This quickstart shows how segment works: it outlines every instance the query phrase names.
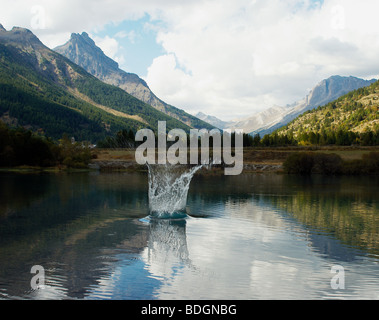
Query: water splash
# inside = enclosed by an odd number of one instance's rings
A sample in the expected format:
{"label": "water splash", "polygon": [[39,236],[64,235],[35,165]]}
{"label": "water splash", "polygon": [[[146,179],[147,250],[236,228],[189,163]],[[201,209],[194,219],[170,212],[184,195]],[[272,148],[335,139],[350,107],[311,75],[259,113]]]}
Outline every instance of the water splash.
{"label": "water splash", "polygon": [[175,166],[167,164],[168,165],[152,165],[148,164],[149,174],[148,173],[149,187],[149,204],[150,216],[162,219],[179,219],[187,217],[186,211],[187,197],[191,181],[196,172],[202,168],[202,165],[191,168],[184,166],[177,165]]}

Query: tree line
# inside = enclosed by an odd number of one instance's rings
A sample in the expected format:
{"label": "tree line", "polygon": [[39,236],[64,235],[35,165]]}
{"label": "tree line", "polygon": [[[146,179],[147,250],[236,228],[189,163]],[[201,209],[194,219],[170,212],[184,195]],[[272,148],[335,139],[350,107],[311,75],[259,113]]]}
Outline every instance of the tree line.
{"label": "tree line", "polygon": [[259,142],[259,146],[263,146],[267,147],[271,146],[275,147],[276,146],[315,145],[324,146],[328,145],[345,146],[357,145],[360,146],[379,146],[379,129],[366,131],[360,133],[340,128],[336,131],[332,130],[321,130],[321,132],[300,132],[296,138],[294,136],[292,132],[282,135],[275,132],[269,135],[264,136]]}
{"label": "tree line", "polygon": [[[336,131],[331,130],[327,131],[323,130],[319,133],[309,132],[302,132],[295,138],[292,132],[283,135],[276,132],[266,135],[262,139],[259,134],[254,136],[243,133],[243,148],[254,147],[273,147],[307,145],[314,145],[325,146],[329,145],[344,146],[358,145],[359,146],[379,146],[379,130],[373,131],[369,131],[358,133],[342,129],[340,129]],[[115,136],[111,137],[110,136],[99,142],[97,146],[100,148],[136,148],[139,144],[135,142],[135,132],[130,129],[128,130],[120,130]],[[232,147],[234,147],[235,137],[235,133],[232,133],[231,137]],[[212,137],[210,140],[210,147],[212,147]]]}
{"label": "tree line", "polygon": [[[125,129],[120,131],[113,137],[109,136],[102,140],[98,142],[97,147],[100,148],[128,148],[133,149],[138,147],[142,142],[135,142],[135,132],[131,129]],[[243,133],[243,138],[242,136],[243,143],[243,147],[247,147],[258,146],[260,138],[254,137],[248,134]],[[231,135],[231,148],[235,148],[236,134],[234,131]],[[212,148],[213,146],[213,139],[211,136],[209,142],[209,147]],[[187,143],[189,146],[190,140],[190,136],[187,132]],[[155,144],[158,145],[158,137],[159,136],[155,135]],[[167,146],[170,146],[176,142],[174,141],[170,142],[167,142]],[[200,137],[198,145],[201,146],[201,139]],[[223,143],[223,139],[221,139],[221,144]],[[223,133],[220,131],[221,135]]]}
{"label": "tree line", "polygon": [[65,133],[59,141],[53,141],[53,140],[36,134],[29,130],[22,128],[8,128],[4,123],[0,121],[0,167],[10,167],[29,166],[44,167],[63,166],[69,168],[86,168],[92,156],[89,146],[81,142],[75,142]]}

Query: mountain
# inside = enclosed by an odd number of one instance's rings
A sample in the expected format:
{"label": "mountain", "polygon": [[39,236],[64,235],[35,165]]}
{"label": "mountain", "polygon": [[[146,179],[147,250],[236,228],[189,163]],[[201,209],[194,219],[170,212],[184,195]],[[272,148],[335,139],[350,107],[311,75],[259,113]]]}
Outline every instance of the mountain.
{"label": "mountain", "polygon": [[269,127],[273,126],[282,120],[284,114],[288,113],[288,108],[279,106],[275,106],[268,109],[258,113],[248,118],[235,121],[230,125],[229,125],[228,129],[232,129],[231,130],[243,128],[244,132],[249,133],[261,129],[261,128],[269,126]]}
{"label": "mountain", "polygon": [[223,121],[213,116],[207,115],[201,112],[200,112],[195,115],[195,116],[201,120],[205,121],[205,122],[210,124],[217,128],[222,130],[228,128],[234,122],[229,122]]}
{"label": "mountain", "polygon": [[369,132],[379,132],[379,80],[367,87],[363,87],[353,91],[329,103],[322,107],[308,111],[301,115],[285,126],[275,132],[280,135],[289,135],[294,137],[300,141],[310,138],[303,135],[315,134],[319,134],[326,137],[328,133],[349,132],[357,134],[361,134]]}
{"label": "mountain", "polygon": [[0,120],[11,125],[23,126],[34,131],[39,131],[55,139],[60,138],[64,132],[80,140],[89,140],[95,142],[124,129],[131,129],[135,131],[141,128],[149,128],[156,130],[159,120],[166,121],[168,129],[180,128],[188,131],[190,127],[130,95],[123,90],[114,86],[106,84],[90,74],[82,68],[63,56],[48,48],[30,31],[23,28],[15,27],[9,31],[0,26]]}
{"label": "mountain", "polygon": [[269,124],[253,133],[258,133],[262,136],[271,133],[277,129],[287,124],[306,111],[311,110],[320,106],[323,106],[330,102],[335,100],[344,95],[350,92],[360,88],[366,87],[377,81],[376,79],[366,80],[350,76],[351,77],[333,76],[322,81],[302,100],[292,105],[281,115],[282,119],[273,124]]}
{"label": "mountain", "polygon": [[209,116],[201,113],[196,116],[202,119],[221,129],[242,129],[247,133],[254,135],[258,134],[262,137],[273,132],[289,123],[300,115],[309,110],[325,105],[354,90],[368,86],[375,82],[375,79],[369,80],[365,80],[353,77],[332,76],[316,85],[304,99],[284,107],[275,106],[246,118],[229,122],[225,122],[215,117]]}
{"label": "mountain", "polygon": [[85,31],[81,34],[77,34],[73,33],[69,41],[63,45],[55,48],[54,50],[74,62],[99,79],[104,82],[118,87],[140,100],[150,105],[156,109],[178,120],[191,127],[201,129],[212,129],[212,126],[189,114],[182,110],[172,106],[159,99],[150,89],[145,81],[141,79],[138,75],[126,72],[120,69],[118,63],[107,57],[104,53],[89,36]]}
{"label": "mountain", "polygon": [[376,79],[366,80],[351,76],[349,77],[334,76],[322,81],[312,90],[303,103],[300,108],[302,112],[307,111],[316,107],[323,106],[330,102],[335,100],[344,95],[359,88],[366,87],[377,81]]}

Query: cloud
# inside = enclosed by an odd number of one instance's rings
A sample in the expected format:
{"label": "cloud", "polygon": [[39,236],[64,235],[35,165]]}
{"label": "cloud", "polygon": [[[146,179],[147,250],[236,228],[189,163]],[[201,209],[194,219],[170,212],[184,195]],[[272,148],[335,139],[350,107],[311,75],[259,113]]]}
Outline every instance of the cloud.
{"label": "cloud", "polygon": [[[379,22],[376,15],[379,9],[378,0],[326,0],[322,1],[304,0],[234,0],[193,0],[187,1],[165,0],[161,1],[149,0],[133,1],[129,0],[53,1],[40,0],[37,4],[24,0],[1,0],[0,22],[7,28],[17,25],[31,28],[44,43],[51,47],[64,43],[72,32],[86,32],[94,34],[112,24],[116,25],[126,20],[134,20],[149,16],[149,27],[155,30],[159,44],[163,47],[164,53],[152,61],[150,68],[142,75],[157,96],[169,103],[190,112],[202,111],[226,120],[249,115],[275,105],[284,105],[300,99],[321,80],[335,74],[350,76],[368,77],[378,74],[379,65],[377,59],[379,52]],[[127,55],[119,44],[123,36],[133,41],[135,35],[126,30],[117,35],[113,34],[98,40],[102,49],[112,57],[121,61]]]}
{"label": "cloud", "polygon": [[95,36],[92,35],[91,38],[95,41],[96,45],[102,49],[105,54],[106,55],[120,64],[124,64],[125,62],[125,58],[123,54],[121,53],[122,49],[117,39],[107,36],[103,38]]}
{"label": "cloud", "polygon": [[124,39],[126,38],[127,39],[132,43],[135,43],[137,36],[136,32],[133,30],[132,30],[128,32],[124,31],[121,31],[115,34],[115,38]]}
{"label": "cloud", "polygon": [[[257,1],[206,1],[193,7],[185,12],[179,7],[173,8],[162,17],[168,27],[160,31],[158,39],[167,52],[175,55],[177,61],[187,73],[172,71],[179,66],[157,58],[147,74],[147,80],[153,90],[167,98],[175,105],[183,105],[192,93],[196,93],[196,99],[205,103],[191,103],[192,112],[202,111],[226,119],[253,113],[276,104],[283,105],[294,102],[307,94],[306,90],[313,87],[321,80],[335,74],[360,76],[365,77],[378,73],[379,65],[372,52],[378,53],[378,24],[372,15],[379,7],[377,2],[367,0],[363,2],[326,0],[322,5],[313,1]],[[185,78],[187,87],[181,89],[179,95],[176,87],[166,87],[165,80],[175,74],[179,83]],[[164,78],[162,80],[162,70],[166,70]]]}

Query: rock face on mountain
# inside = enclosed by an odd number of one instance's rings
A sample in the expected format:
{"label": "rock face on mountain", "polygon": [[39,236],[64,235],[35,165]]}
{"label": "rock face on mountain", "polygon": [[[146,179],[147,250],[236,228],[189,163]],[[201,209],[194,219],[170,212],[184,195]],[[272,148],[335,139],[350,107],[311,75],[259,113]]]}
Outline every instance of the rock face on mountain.
{"label": "rock face on mountain", "polygon": [[100,76],[106,73],[117,72],[118,68],[118,64],[114,61],[106,56],[104,54],[100,48],[96,47],[95,42],[89,37],[87,33],[83,32],[82,35],[77,34],[73,33],[71,36],[71,40],[64,45],[55,49],[59,53],[64,52],[64,55],[72,61],[81,66],[95,76]]}
{"label": "rock face on mountain", "polygon": [[83,32],[82,34],[77,34],[73,33],[70,40],[65,44],[54,49],[57,52],[61,54],[80,66],[103,82],[119,87],[138,99],[150,105],[156,109],[182,122],[191,127],[202,129],[203,128],[211,129],[212,126],[187,113],[182,110],[172,106],[159,99],[150,89],[145,81],[135,74],[126,72],[120,69],[118,64],[110,58],[106,56],[102,50],[96,46],[95,42],[91,39],[87,33]]}
{"label": "rock face on mountain", "polygon": [[18,47],[22,46],[31,49],[29,50],[36,49],[42,50],[47,49],[43,44],[30,30],[18,27],[13,27],[12,30],[8,31],[0,24],[0,35],[2,42],[8,42]]}
{"label": "rock face on mountain", "polygon": [[324,105],[354,90],[364,87],[366,87],[377,81],[376,79],[369,80],[365,80],[351,76],[349,77],[333,76],[329,78],[320,82],[311,92],[307,97],[304,105],[305,111]]}
{"label": "rock face on mountain", "polygon": [[[54,49],[57,52],[63,55],[102,81],[119,87],[123,89],[137,98],[145,102],[142,98],[150,91],[145,81],[139,78],[137,75],[125,72],[119,69],[118,63],[105,55],[103,51],[99,48],[85,31],[81,35],[73,33],[70,40],[65,44]],[[151,95],[150,99],[155,99]]]}
{"label": "rock face on mountain", "polygon": [[282,115],[286,113],[289,109],[285,107],[275,106],[268,109],[258,113],[246,119],[236,121],[231,124],[228,128],[232,130],[239,129],[243,128],[244,132],[249,133],[254,131],[265,126],[271,126],[282,120]]}
{"label": "rock face on mountain", "polygon": [[201,112],[200,112],[195,115],[195,116],[200,119],[212,125],[221,130],[226,129],[233,124],[233,122],[229,122],[223,121],[213,116],[207,115]]}

